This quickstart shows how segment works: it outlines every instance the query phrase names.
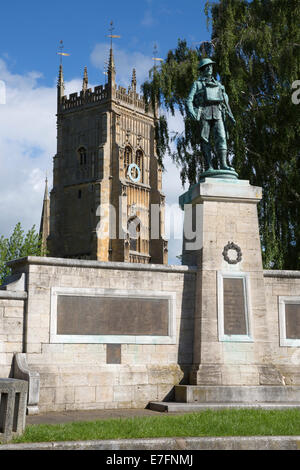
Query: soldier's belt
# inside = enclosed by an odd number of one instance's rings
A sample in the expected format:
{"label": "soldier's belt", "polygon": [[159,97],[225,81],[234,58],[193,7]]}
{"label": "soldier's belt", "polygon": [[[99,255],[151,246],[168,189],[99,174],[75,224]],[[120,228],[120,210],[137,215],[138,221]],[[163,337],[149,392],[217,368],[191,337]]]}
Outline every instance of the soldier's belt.
{"label": "soldier's belt", "polygon": [[222,102],[224,101],[209,101],[211,102],[206,102],[201,106],[203,107],[207,107],[214,106],[220,104],[224,103]]}

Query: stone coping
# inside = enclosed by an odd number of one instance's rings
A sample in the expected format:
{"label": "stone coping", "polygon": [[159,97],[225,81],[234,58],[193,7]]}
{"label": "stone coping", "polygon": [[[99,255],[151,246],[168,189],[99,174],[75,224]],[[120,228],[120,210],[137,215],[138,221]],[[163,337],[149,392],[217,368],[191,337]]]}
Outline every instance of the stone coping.
{"label": "stone coping", "polygon": [[263,273],[264,277],[281,278],[299,278],[300,280],[300,271],[286,270],[264,270]]}
{"label": "stone coping", "polygon": [[3,299],[7,299],[22,300],[26,300],[27,298],[27,292],[18,291],[14,291],[0,290],[0,300]]}
{"label": "stone coping", "polygon": [[[20,450],[110,450],[124,451],[133,450],[139,451],[148,450],[175,450],[179,451],[216,450],[300,450],[300,436],[231,436],[229,437],[178,437],[160,438],[138,439],[100,440],[53,442],[48,442],[20,444],[10,444],[0,445],[0,450],[9,450],[13,451]],[[155,464],[159,464],[159,457],[157,454]],[[160,463],[165,463],[163,458]]]}
{"label": "stone coping", "polygon": [[[29,256],[7,262],[7,266],[13,267],[24,264],[56,266],[83,268],[110,269],[142,271],[156,271],[176,273],[189,273],[196,274],[198,270],[197,266],[179,265],[150,264],[119,262],[105,262],[93,260],[83,260],[64,258],[42,257]],[[300,278],[300,271],[292,270],[264,270],[263,273],[264,277],[281,278]],[[10,298],[21,298],[19,293],[15,292],[7,293],[0,290],[0,297],[5,298],[6,294]],[[11,297],[11,295],[16,295],[19,297]]]}
{"label": "stone coping", "polygon": [[182,210],[185,204],[191,204],[200,203],[206,200],[229,202],[237,202],[258,203],[262,196],[262,191],[261,187],[251,186],[248,180],[239,180],[216,178],[206,178],[201,182],[193,185],[184,193],[179,198],[179,204]]}
{"label": "stone coping", "polygon": [[163,272],[174,273],[188,273],[197,274],[197,266],[177,265],[149,264],[120,262],[107,262],[92,260],[83,260],[64,258],[42,257],[30,256],[14,260],[8,262],[7,265],[11,267],[16,267],[20,265],[33,265],[56,266],[80,268],[107,269],[123,270]]}

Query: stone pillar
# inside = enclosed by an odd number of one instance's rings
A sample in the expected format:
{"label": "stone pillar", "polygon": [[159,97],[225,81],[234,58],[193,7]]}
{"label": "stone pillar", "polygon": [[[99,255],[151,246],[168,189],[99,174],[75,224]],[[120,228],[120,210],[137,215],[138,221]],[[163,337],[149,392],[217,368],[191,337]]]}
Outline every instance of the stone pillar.
{"label": "stone pillar", "polygon": [[[207,178],[202,182],[193,186],[189,191],[181,196],[179,200],[181,207],[185,209],[185,227],[186,231],[183,244],[183,264],[197,264],[198,270],[197,279],[194,333],[194,356],[190,379],[190,385],[262,385],[281,384],[283,379],[271,363],[270,342],[268,328],[260,241],[257,211],[257,205],[261,198],[262,192],[260,187],[251,186],[248,181],[238,180],[224,180],[216,178]],[[191,237],[190,231],[194,232],[192,244]]]}

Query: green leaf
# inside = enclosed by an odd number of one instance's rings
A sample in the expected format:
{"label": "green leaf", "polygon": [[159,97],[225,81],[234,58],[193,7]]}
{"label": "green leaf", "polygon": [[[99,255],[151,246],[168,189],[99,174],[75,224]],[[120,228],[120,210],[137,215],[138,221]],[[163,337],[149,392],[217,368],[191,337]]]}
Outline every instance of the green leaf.
{"label": "green leaf", "polygon": [[6,277],[11,274],[11,269],[7,266],[7,262],[16,259],[29,256],[44,256],[47,254],[43,252],[41,239],[39,235],[36,231],[35,224],[25,235],[20,222],[18,222],[15,227],[10,237],[8,239],[1,235],[0,242],[0,285],[2,284]]}

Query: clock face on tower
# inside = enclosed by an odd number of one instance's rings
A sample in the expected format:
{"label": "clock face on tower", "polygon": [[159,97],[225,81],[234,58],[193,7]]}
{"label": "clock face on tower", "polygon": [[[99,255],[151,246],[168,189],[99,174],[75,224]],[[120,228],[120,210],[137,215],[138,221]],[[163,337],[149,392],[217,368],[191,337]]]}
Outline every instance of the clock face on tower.
{"label": "clock face on tower", "polygon": [[132,182],[136,183],[140,180],[141,174],[141,173],[140,169],[138,165],[134,163],[131,163],[128,167],[127,174],[129,178],[130,178]]}

